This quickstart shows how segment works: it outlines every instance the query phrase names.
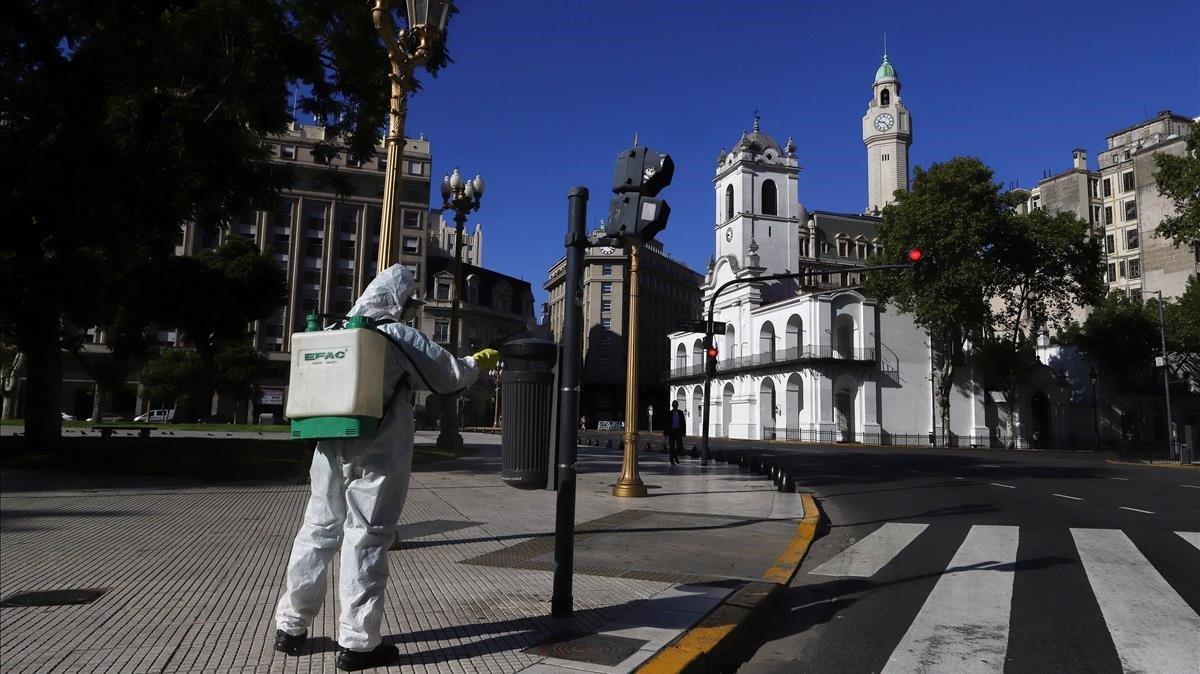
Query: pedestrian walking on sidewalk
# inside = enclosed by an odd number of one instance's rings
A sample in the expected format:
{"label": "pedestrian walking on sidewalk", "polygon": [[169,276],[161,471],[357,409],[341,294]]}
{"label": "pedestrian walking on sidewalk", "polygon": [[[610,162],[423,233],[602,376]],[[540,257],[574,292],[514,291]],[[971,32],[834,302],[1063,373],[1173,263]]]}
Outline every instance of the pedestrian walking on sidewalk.
{"label": "pedestrian walking on sidewalk", "polygon": [[300,530],[295,537],[286,574],[286,588],[277,605],[275,650],[299,656],[311,625],[322,604],[330,566],[340,547],[338,646],[337,668],[350,671],[387,665],[399,658],[397,646],[381,643],[381,626],[388,575],[388,552],[405,501],[413,456],[414,424],[410,400],[413,382],[420,382],[437,393],[451,393],[470,385],[480,372],[495,368],[500,354],[490,348],[464,358],[456,358],[424,334],[403,324],[419,311],[420,303],[414,296],[416,286],[411,272],[397,264],[375,277],[349,313],[385,322],[377,328],[391,341],[384,366],[384,413],[374,438],[318,441],[310,470],[311,491]]}
{"label": "pedestrian walking on sidewalk", "polygon": [[679,409],[678,401],[673,401],[664,430],[664,434],[667,438],[670,463],[674,465],[679,464],[679,457],[683,450],[683,439],[686,428],[686,418],[684,412]]}

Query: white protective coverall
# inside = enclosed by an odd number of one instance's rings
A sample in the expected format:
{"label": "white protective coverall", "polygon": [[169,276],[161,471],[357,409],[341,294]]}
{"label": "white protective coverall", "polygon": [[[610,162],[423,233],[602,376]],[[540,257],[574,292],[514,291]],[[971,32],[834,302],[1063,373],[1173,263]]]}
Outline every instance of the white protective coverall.
{"label": "white protective coverall", "polygon": [[[414,424],[410,401],[411,387],[419,382],[442,394],[469,386],[479,374],[473,357],[456,358],[420,331],[395,322],[378,327],[401,343],[404,354],[397,348],[388,348],[384,377],[384,401],[390,401],[375,438],[319,441],[310,468],[311,493],[302,524],[294,542],[286,574],[286,590],[277,605],[276,622],[279,629],[293,636],[305,633],[322,605],[328,571],[339,546],[341,550],[338,592],[340,607],[338,645],[356,651],[370,651],[382,641],[380,631],[388,569],[387,552],[406,498],[413,454]],[[414,294],[414,281],[410,271],[397,264],[374,278],[349,314],[400,321],[405,302]],[[402,389],[393,397],[397,385]]]}

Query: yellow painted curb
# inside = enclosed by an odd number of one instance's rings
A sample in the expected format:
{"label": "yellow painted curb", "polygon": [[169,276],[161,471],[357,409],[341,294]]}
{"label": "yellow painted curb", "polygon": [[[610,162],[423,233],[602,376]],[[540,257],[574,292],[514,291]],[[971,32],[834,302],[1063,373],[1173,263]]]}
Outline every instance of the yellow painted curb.
{"label": "yellow painted curb", "polygon": [[1124,465],[1137,466],[1149,468],[1164,468],[1173,469],[1196,470],[1200,470],[1200,466],[1194,465],[1168,464],[1148,464],[1144,463],[1115,460],[1106,460],[1106,463],[1118,465]]}
{"label": "yellow painted curb", "polygon": [[767,592],[748,586],[728,597],[719,606],[668,646],[653,656],[636,670],[639,674],[673,674],[681,672],[701,672],[709,670],[704,661],[743,625],[790,583],[815,537],[820,516],[815,500],[810,493],[800,494],[804,507],[804,515],[797,527],[796,535],[785,550],[763,575],[764,581],[756,585],[771,587]]}

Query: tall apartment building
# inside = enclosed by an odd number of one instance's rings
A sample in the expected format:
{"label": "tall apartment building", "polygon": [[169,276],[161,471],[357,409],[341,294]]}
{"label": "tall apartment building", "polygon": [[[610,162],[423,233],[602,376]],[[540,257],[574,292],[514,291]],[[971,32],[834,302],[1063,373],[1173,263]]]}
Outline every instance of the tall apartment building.
{"label": "tall apartment building", "polygon": [[1181,156],[1186,150],[1186,135],[1191,119],[1164,110],[1155,117],[1108,135],[1105,149],[1098,154],[1098,170],[1088,169],[1087,151],[1073,149],[1073,167],[1067,171],[1042,178],[1032,190],[1026,206],[1031,209],[1043,208],[1055,212],[1068,211],[1087,221],[1102,240],[1105,253],[1104,274],[1110,290],[1119,290],[1138,300],[1159,290],[1168,298],[1183,294],[1189,276],[1197,272],[1200,255],[1196,245],[1179,247],[1155,234],[1155,229],[1164,217],[1172,213],[1173,203],[1159,194],[1155,182],[1155,154],[1166,153]]}
{"label": "tall apartment building", "polygon": [[[452,212],[447,213],[439,209],[431,209],[429,216],[429,250],[431,255],[454,258],[456,245],[455,240],[455,226]],[[483,234],[481,225],[476,223],[474,230],[464,229],[463,237],[464,241],[464,253],[462,258],[464,262],[479,267],[483,267]]]}
{"label": "tall apartment building", "polygon": [[[620,421],[624,419],[626,368],[626,292],[628,251],[603,246],[587,248],[581,285],[584,332],[580,411],[593,426],[598,421]],[[681,320],[699,318],[701,314],[700,287],[703,277],[664,252],[660,243],[652,242],[641,248],[639,256],[639,428],[648,429],[648,408],[653,404],[661,424],[668,406],[663,377],[670,367],[667,335],[679,329]],[[566,261],[564,257],[550,268],[544,287],[550,296],[546,309],[551,332],[556,340],[561,340],[564,314],[565,274]]]}
{"label": "tall apartment building", "polygon": [[[181,228],[175,247],[176,255],[191,255],[219,246],[230,237],[239,236],[251,240],[285,272],[289,290],[287,302],[274,314],[253,325],[255,346],[268,355],[268,371],[259,381],[259,394],[246,411],[248,419],[260,413],[272,413],[281,420],[286,396],[291,333],[304,330],[307,313],[345,314],[376,274],[386,158],[382,150],[369,162],[352,162],[344,155],[324,165],[315,159],[312,148],[325,138],[323,127],[295,124],[285,133],[263,139],[275,162],[291,165],[295,173],[295,184],[281,194],[273,210],[241,213],[225,231],[206,229],[189,224]],[[428,139],[406,139],[397,208],[401,222],[395,258],[410,269],[429,297],[437,291],[428,265],[432,256],[436,272],[446,272],[440,242],[444,227],[429,227],[431,152]],[[513,279],[513,296],[522,299],[508,311],[464,312],[464,333],[491,334],[478,324],[480,315],[496,320],[502,329],[532,321],[532,296],[527,283]],[[70,359],[64,365],[63,410],[83,418],[91,413],[94,382]],[[111,412],[126,417],[142,411],[151,403],[140,397],[134,369],[124,389],[115,392]],[[436,338],[442,326],[440,302],[436,301],[412,325]],[[162,347],[184,346],[184,338],[173,329],[159,329],[158,338]],[[88,330],[91,343],[83,348],[97,354],[104,354],[103,334]],[[482,234],[478,228],[466,252],[480,262]],[[216,399],[213,413],[233,417],[232,401]],[[480,277],[495,273],[478,269]]]}
{"label": "tall apartment building", "polygon": [[1186,136],[1192,119],[1164,111],[1154,117],[1108,135],[1106,148],[1098,156],[1105,223],[1106,245],[1110,236],[1115,240],[1116,250],[1109,255],[1108,278],[1111,288],[1121,289],[1135,296],[1160,291],[1167,297],[1183,295],[1188,278],[1197,271],[1197,251],[1195,246],[1178,247],[1153,233],[1163,217],[1173,212],[1173,202],[1159,194],[1155,182],[1155,155],[1161,153],[1182,156],[1186,150]]}

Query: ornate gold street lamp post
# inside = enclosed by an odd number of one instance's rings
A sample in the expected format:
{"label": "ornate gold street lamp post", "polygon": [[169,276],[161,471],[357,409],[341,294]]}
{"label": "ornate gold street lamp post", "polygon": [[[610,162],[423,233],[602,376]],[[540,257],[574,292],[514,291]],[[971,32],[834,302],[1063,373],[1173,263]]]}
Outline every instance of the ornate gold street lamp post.
{"label": "ornate gold street lamp post", "polygon": [[[484,180],[478,175],[469,180],[464,180],[456,167],[451,175],[444,177],[441,188],[444,210],[454,210],[455,240],[454,285],[451,309],[449,350],[456,356],[460,355],[460,307],[463,276],[462,265],[464,228],[468,214],[479,209],[484,190]],[[441,430],[437,443],[440,448],[454,450],[461,449],[462,439],[459,431],[458,396],[448,397],[444,402]]]}
{"label": "ornate gold street lamp post", "polygon": [[623,457],[621,474],[612,492],[615,497],[644,497],[649,494],[640,477],[638,466],[637,444],[638,438],[637,422],[638,388],[638,322],[639,244],[631,243],[629,247],[629,262],[627,336],[627,359],[625,425],[623,437]]}
{"label": "ornate gold street lamp post", "polygon": [[396,30],[391,13],[392,0],[373,0],[371,12],[373,23],[386,48],[390,65],[390,100],[388,133],[385,140],[386,156],[385,182],[379,235],[378,270],[382,271],[397,261],[399,248],[396,244],[396,232],[399,227],[395,202],[400,186],[400,164],[402,160],[408,93],[413,90],[413,72],[427,62],[437,42],[443,39],[447,20],[452,10],[452,0],[406,0],[408,30]]}

